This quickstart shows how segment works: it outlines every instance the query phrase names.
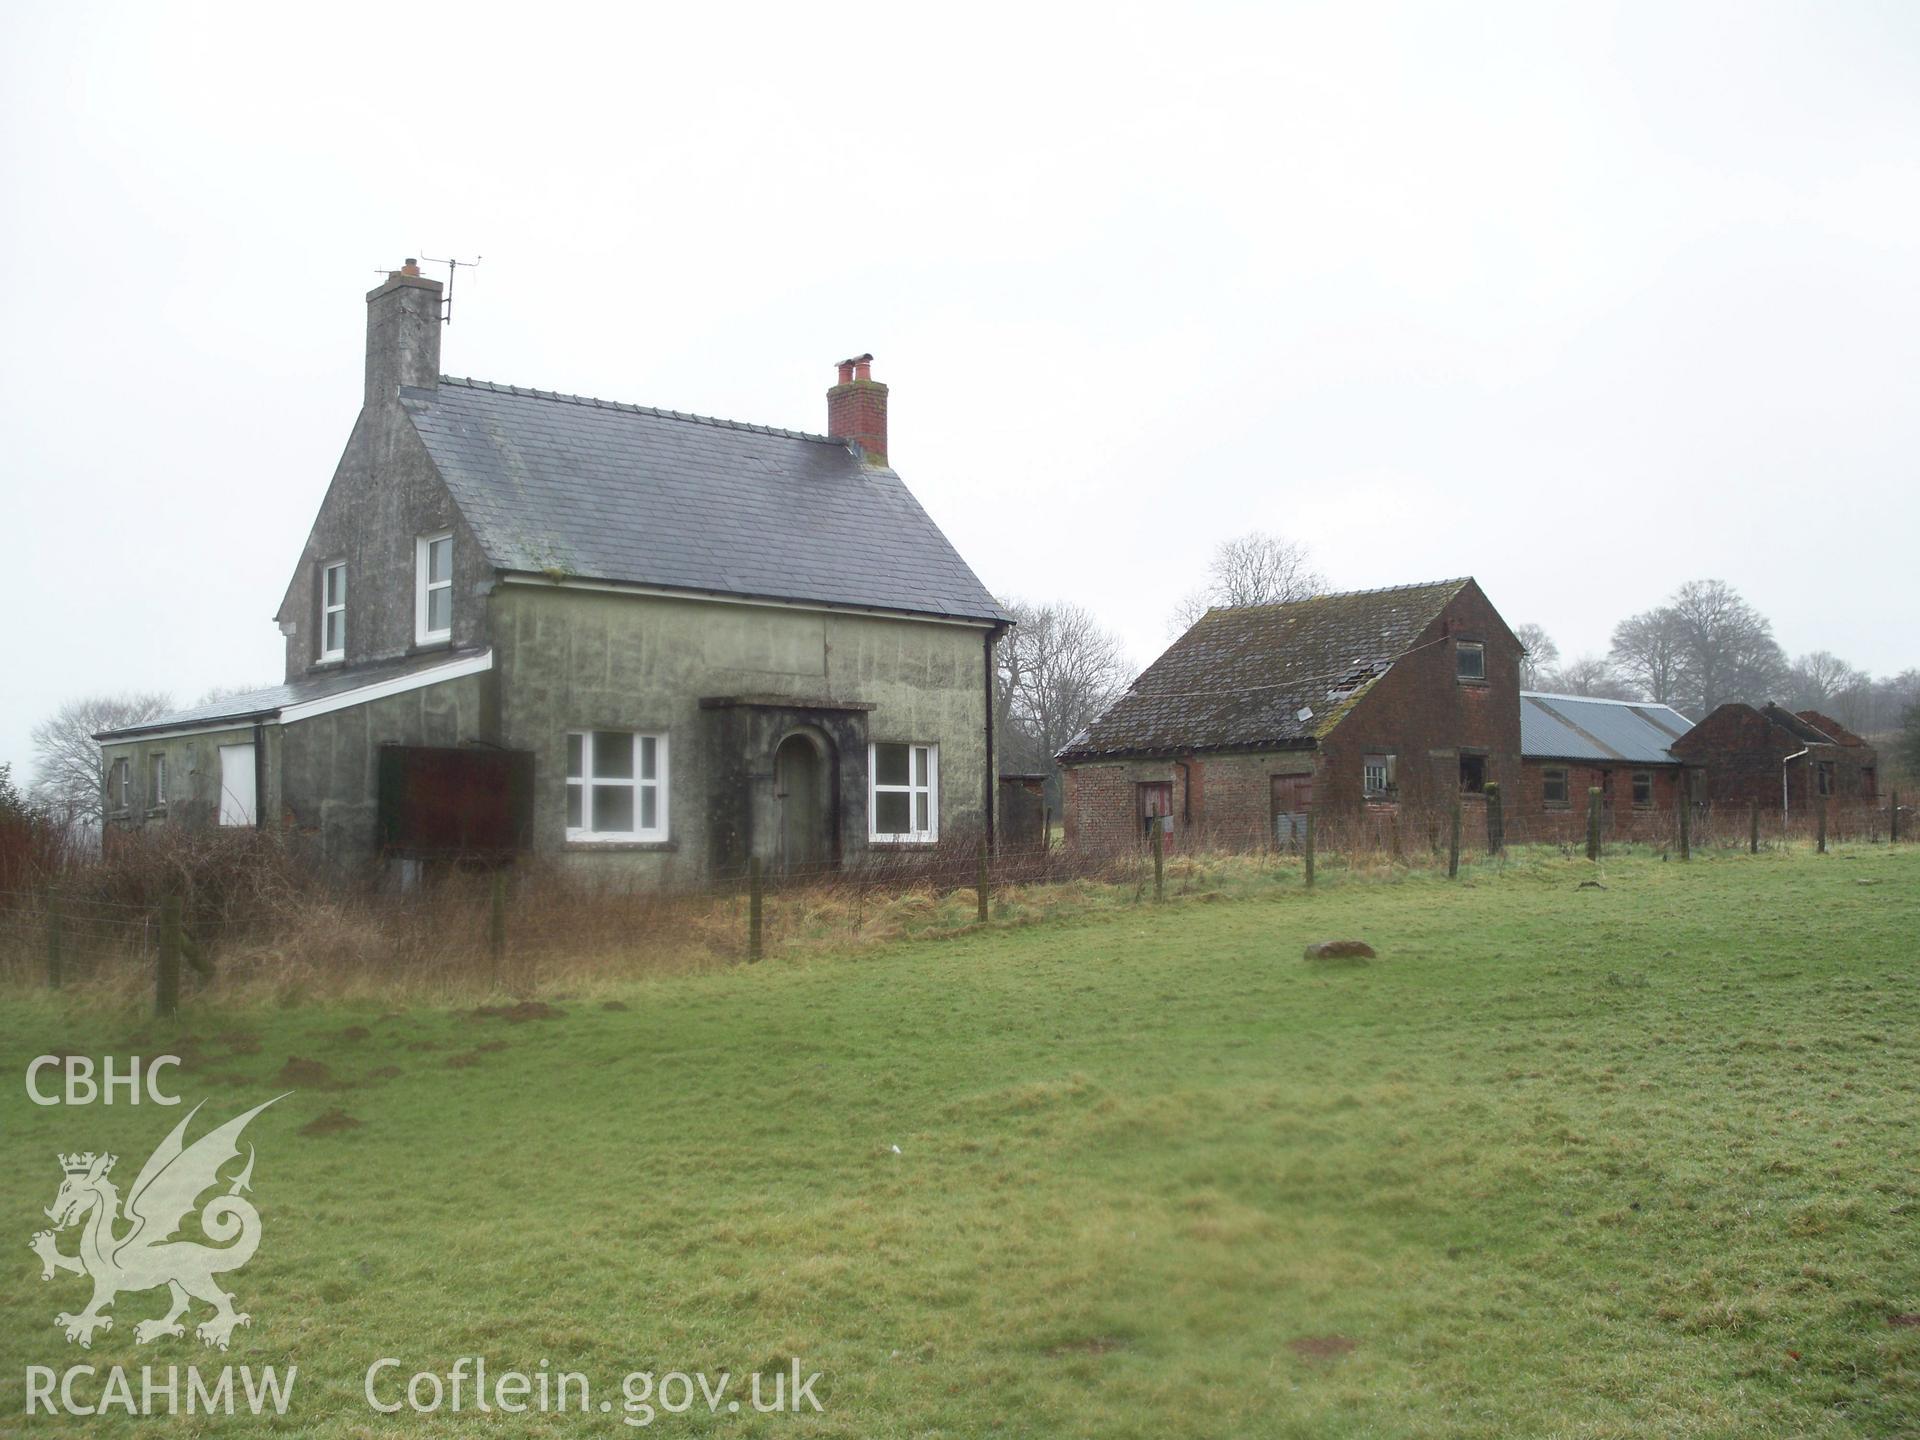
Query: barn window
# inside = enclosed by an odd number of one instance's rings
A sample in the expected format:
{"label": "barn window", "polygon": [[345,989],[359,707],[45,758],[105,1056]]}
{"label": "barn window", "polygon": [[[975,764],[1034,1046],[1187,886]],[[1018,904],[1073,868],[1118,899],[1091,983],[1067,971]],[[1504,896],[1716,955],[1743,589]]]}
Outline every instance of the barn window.
{"label": "barn window", "polygon": [[1484,794],[1486,785],[1486,754],[1462,752],[1459,757],[1460,790],[1467,794]]}
{"label": "barn window", "polygon": [[1639,770],[1631,773],[1632,804],[1638,808],[1652,807],[1654,801],[1654,783],[1652,771]]}
{"label": "barn window", "polygon": [[1363,793],[1370,798],[1390,796],[1396,789],[1396,777],[1395,756],[1391,753],[1376,753],[1363,755]]}
{"label": "barn window", "polygon": [[452,537],[450,533],[419,537],[416,552],[416,642],[424,644],[451,638],[452,576]]}
{"label": "barn window", "polygon": [[1169,828],[1169,819],[1173,812],[1173,788],[1172,781],[1141,782],[1136,784],[1136,814],[1144,835],[1157,821],[1164,829]]}
{"label": "barn window", "polygon": [[667,736],[614,731],[571,732],[567,737],[566,835],[569,840],[664,841],[667,837]]}
{"label": "barn window", "polygon": [[1459,679],[1479,681],[1486,678],[1484,646],[1481,642],[1460,641],[1456,646],[1456,674]]}
{"label": "barn window", "polygon": [[869,839],[879,842],[932,842],[938,839],[937,746],[929,744],[875,743],[870,748],[870,773]]}
{"label": "barn window", "polygon": [[344,560],[326,565],[322,572],[322,598],[320,659],[325,662],[343,659],[345,654],[346,598],[346,566]]}
{"label": "barn window", "polygon": [[1551,808],[1569,808],[1569,771],[1563,767],[1547,767],[1542,770],[1543,798],[1545,805]]}
{"label": "barn window", "polygon": [[1835,767],[1833,761],[1820,761],[1816,771],[1818,792],[1822,796],[1832,795],[1835,791]]}

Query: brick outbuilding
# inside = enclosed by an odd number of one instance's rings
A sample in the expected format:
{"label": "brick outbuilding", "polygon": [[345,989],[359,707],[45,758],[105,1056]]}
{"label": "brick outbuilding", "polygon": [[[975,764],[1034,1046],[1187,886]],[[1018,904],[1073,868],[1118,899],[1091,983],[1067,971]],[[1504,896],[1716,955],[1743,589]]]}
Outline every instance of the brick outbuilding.
{"label": "brick outbuilding", "polygon": [[1832,719],[1812,710],[1795,713],[1771,702],[1760,707],[1735,702],[1718,707],[1672,745],[1674,753],[1688,763],[1705,766],[1712,805],[1783,811],[1789,819],[1810,813],[1822,795],[1839,804],[1871,804],[1877,802],[1878,756],[1873,747]]}
{"label": "brick outbuilding", "polygon": [[1061,752],[1068,844],[1102,850],[1138,845],[1155,822],[1171,846],[1249,848],[1293,838],[1305,813],[1426,826],[1459,795],[1470,809],[1482,806],[1489,783],[1512,791],[1520,780],[1519,663],[1524,649],[1474,580],[1465,579],[1330,595],[1285,604],[1211,609],[1143,674],[1130,690]]}
{"label": "brick outbuilding", "polygon": [[1708,792],[1706,779],[1696,770],[1691,771],[1670,748],[1692,725],[1679,711],[1662,704],[1523,691],[1520,700],[1524,775],[1510,832],[1518,838],[1567,841],[1585,833],[1590,790],[1601,791],[1603,830],[1608,836],[1661,838],[1676,826],[1676,811],[1681,803],[1702,804]]}

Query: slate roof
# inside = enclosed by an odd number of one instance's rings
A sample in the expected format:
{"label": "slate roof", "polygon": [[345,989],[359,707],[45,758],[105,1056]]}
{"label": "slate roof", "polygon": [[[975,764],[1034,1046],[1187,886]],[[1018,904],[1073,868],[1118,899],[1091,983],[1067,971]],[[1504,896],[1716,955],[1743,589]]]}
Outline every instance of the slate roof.
{"label": "slate roof", "polygon": [[1286,604],[1211,609],[1134,682],[1130,690],[1060,752],[1067,762],[1114,756],[1212,750],[1304,747],[1329,730],[1347,705],[1387,672],[1470,579],[1460,579],[1322,596]]}
{"label": "slate roof", "polygon": [[403,387],[400,401],[492,564],[499,569],[707,592],[996,621],[1008,618],[892,469],[866,464],[840,439],[448,376],[434,389]]}
{"label": "slate roof", "polygon": [[96,740],[121,740],[164,731],[208,726],[230,721],[236,725],[275,718],[283,709],[450,665],[482,653],[477,647],[451,651],[441,650],[388,662],[358,666],[350,670],[328,671],[161,715],[140,724],[96,733]]}
{"label": "slate roof", "polygon": [[1673,708],[1665,705],[1521,691],[1521,748],[1523,758],[1659,764],[1679,763],[1668,747],[1692,727],[1692,722]]}

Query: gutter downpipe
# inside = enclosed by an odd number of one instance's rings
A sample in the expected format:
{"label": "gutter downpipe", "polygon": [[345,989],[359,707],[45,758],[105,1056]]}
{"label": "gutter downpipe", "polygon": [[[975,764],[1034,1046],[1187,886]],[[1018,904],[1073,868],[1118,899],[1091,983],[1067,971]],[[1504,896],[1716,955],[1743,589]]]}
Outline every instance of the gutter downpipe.
{"label": "gutter downpipe", "polygon": [[1787,823],[1789,814],[1788,783],[1787,766],[1794,760],[1807,756],[1810,752],[1810,746],[1784,757],[1781,763],[1782,777],[1782,808],[1783,826]]}
{"label": "gutter downpipe", "polygon": [[996,797],[996,765],[994,753],[995,729],[995,646],[1011,625],[1003,621],[986,631],[983,648],[983,691],[985,703],[984,737],[985,741],[983,810],[985,839],[989,854],[996,852],[994,805]]}

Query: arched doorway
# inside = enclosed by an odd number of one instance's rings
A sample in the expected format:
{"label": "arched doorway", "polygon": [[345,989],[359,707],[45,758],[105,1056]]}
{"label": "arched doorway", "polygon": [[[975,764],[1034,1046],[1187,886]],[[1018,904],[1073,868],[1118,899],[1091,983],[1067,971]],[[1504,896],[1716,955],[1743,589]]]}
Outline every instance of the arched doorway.
{"label": "arched doorway", "polygon": [[778,866],[784,873],[820,869],[833,858],[829,787],[829,767],[822,743],[807,732],[796,732],[784,738],[775,753],[775,794],[778,811]]}

